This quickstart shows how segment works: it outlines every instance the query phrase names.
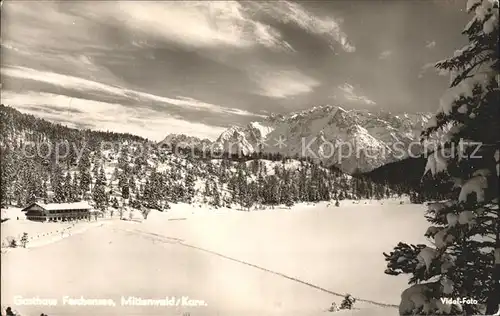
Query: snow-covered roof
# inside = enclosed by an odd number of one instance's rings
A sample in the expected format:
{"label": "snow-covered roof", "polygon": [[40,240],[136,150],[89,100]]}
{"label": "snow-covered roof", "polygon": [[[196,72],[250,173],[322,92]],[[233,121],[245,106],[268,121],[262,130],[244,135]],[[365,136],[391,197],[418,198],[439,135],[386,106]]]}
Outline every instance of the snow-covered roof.
{"label": "snow-covered roof", "polygon": [[56,210],[77,209],[91,209],[91,206],[86,202],[76,202],[74,203],[52,203],[41,205],[39,206],[41,206],[48,210]]}
{"label": "snow-covered roof", "polygon": [[27,208],[23,209],[23,211],[27,209],[29,207],[34,204],[38,205],[46,210],[66,210],[87,209],[91,209],[91,206],[86,202],[75,202],[73,203],[50,203],[46,204],[42,203],[34,203],[27,207]]}

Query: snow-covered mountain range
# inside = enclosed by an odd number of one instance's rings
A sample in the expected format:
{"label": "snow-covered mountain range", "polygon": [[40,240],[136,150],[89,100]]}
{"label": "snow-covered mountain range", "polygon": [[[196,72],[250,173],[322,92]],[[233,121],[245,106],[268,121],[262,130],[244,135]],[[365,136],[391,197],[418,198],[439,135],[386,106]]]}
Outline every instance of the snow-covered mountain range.
{"label": "snow-covered mountain range", "polygon": [[423,113],[394,115],[388,112],[370,112],[366,110],[346,110],[339,106],[323,105],[285,115],[272,115],[261,121],[252,122],[245,126],[233,126],[229,128],[220,135],[213,145],[234,153],[250,154],[257,151],[272,152],[278,152],[288,156],[307,156],[321,161],[326,165],[334,164],[346,172],[351,173],[358,171],[364,172],[372,170],[387,163],[406,158],[410,152],[415,153],[420,152],[419,139],[420,133],[433,115],[429,113]]}

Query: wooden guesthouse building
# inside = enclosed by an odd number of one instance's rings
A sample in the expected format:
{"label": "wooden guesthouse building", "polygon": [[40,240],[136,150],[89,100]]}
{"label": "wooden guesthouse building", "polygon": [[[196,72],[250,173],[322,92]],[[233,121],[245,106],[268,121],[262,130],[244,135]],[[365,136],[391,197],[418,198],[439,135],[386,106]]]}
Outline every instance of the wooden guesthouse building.
{"label": "wooden guesthouse building", "polygon": [[28,220],[45,222],[46,221],[63,221],[80,220],[85,219],[90,220],[92,209],[90,205],[86,202],[66,203],[51,203],[47,204],[35,202],[21,210],[25,213]]}

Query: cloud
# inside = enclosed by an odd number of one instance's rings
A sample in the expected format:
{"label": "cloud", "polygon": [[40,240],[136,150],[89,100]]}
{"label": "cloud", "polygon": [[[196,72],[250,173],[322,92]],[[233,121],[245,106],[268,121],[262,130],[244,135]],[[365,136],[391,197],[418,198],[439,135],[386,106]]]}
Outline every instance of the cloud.
{"label": "cloud", "polygon": [[28,55],[31,53],[24,51],[22,51],[13,44],[13,42],[8,40],[2,40],[2,41],[0,44],[3,50],[4,49],[11,50],[24,55]]}
{"label": "cloud", "polygon": [[261,69],[249,73],[250,78],[260,87],[255,93],[272,98],[280,99],[308,93],[313,91],[314,87],[318,86],[320,83],[316,80],[296,70],[267,70]]}
{"label": "cloud", "polygon": [[430,49],[435,47],[436,46],[436,42],[434,41],[429,41],[427,42],[425,47]]}
{"label": "cloud", "polygon": [[128,29],[131,33],[145,34],[157,40],[162,40],[197,49],[202,48],[230,47],[241,48],[248,48],[260,45],[268,48],[282,50],[292,50],[291,46],[281,38],[280,32],[272,26],[253,19],[251,13],[242,3],[235,1],[163,1],[159,2],[109,1],[86,7],[88,11],[81,13],[88,18],[118,27]]}
{"label": "cloud", "polygon": [[284,51],[294,51],[293,47],[284,39],[278,29],[258,18],[263,14],[285,24],[291,23],[312,34],[320,35],[329,41],[330,45],[338,44],[347,52],[355,52],[355,46],[349,42],[346,34],[340,29],[340,20],[329,17],[322,17],[307,10],[300,4],[287,1],[271,1],[267,3],[256,2],[220,1],[175,1],[153,2],[113,1],[96,7],[97,13],[92,13],[94,18],[106,23],[114,22],[122,27],[126,27],[173,42],[195,48],[211,48],[221,46],[241,48],[253,47],[259,45],[272,49]]}
{"label": "cloud", "polygon": [[319,35],[328,40],[331,46],[338,44],[347,52],[355,52],[355,46],[349,42],[347,35],[340,29],[340,19],[319,16],[307,10],[300,4],[287,1],[272,1],[267,3],[255,2],[221,1],[181,1],[147,2],[119,1],[113,1],[99,7],[99,14],[93,16],[107,23],[113,21],[121,26],[129,27],[169,41],[196,48],[211,48],[219,46],[227,46],[241,48],[246,48],[261,45],[268,48],[286,51],[294,51],[293,47],[284,39],[278,29],[257,19],[262,13],[266,14],[276,20],[286,24],[291,23],[301,28],[311,34]]}
{"label": "cloud", "polygon": [[342,20],[327,16],[321,16],[313,13],[304,8],[301,4],[288,1],[272,1],[268,2],[256,2],[251,4],[256,7],[256,13],[264,13],[285,24],[293,24],[311,34],[319,35],[326,39],[332,48],[333,50],[335,45],[339,45],[345,52],[354,52],[356,48],[348,39],[347,35],[342,31],[340,25],[341,21]]}
{"label": "cloud", "polygon": [[27,79],[51,84],[56,86],[60,86],[65,88],[69,88],[80,91],[96,91],[103,92],[119,96],[127,96],[125,88],[110,86],[106,84],[77,77],[55,73],[54,72],[42,71],[24,67],[15,67],[11,66],[9,67],[3,67],[0,69],[0,73],[4,76],[23,79]]}
{"label": "cloud", "polygon": [[[15,77],[22,78],[21,72],[30,71],[28,67],[35,67],[39,70],[30,69],[32,73],[27,76],[33,76],[39,78],[32,80],[37,80],[49,73],[50,78],[46,78],[42,81],[50,82],[54,80],[58,80],[57,76],[57,72],[71,73],[73,77],[80,79],[83,78],[99,78],[99,81],[107,82],[120,83],[119,77],[106,68],[99,65],[95,60],[102,57],[117,59],[122,56],[109,51],[74,52],[52,51],[49,53],[37,47],[27,47],[14,41],[7,41],[1,43],[3,57],[2,64],[2,71],[10,73]],[[51,70],[47,72],[42,71],[42,69]],[[128,55],[129,61],[132,56]],[[56,78],[52,78],[54,74]]]}
{"label": "cloud", "polygon": [[99,26],[91,21],[72,12],[69,8],[74,7],[78,9],[81,2],[70,3],[57,1],[49,1],[28,3],[20,1],[8,1],[2,9],[2,40],[6,39],[12,42],[17,49],[24,51],[36,52],[40,54],[52,53],[55,51],[76,52],[80,51],[84,48],[98,48],[104,50],[109,50],[112,48],[107,47],[103,37],[103,33],[96,30]]}
{"label": "cloud", "polygon": [[79,127],[84,123],[86,128],[91,128],[97,130],[109,130],[126,133],[133,132],[141,136],[158,141],[164,138],[167,133],[183,133],[204,138],[215,139],[224,131],[226,127],[214,126],[192,122],[166,115],[165,113],[146,108],[133,108],[125,107],[120,104],[77,98],[73,98],[61,95],[29,91],[21,93],[9,91],[2,91],[2,102],[15,107],[21,111],[36,115],[49,120],[63,123],[71,127]]}
{"label": "cloud", "polygon": [[385,50],[387,51],[383,51],[379,56],[379,59],[386,59],[392,55],[394,53],[390,50]]}
{"label": "cloud", "polygon": [[[290,49],[289,44],[282,40],[279,32],[274,28],[261,22],[253,20],[251,16],[242,3],[235,1],[187,1],[147,2],[146,6],[144,2],[120,1],[118,2],[109,2],[109,6],[99,9],[101,18],[114,20],[136,28],[155,36],[196,48],[222,46],[229,46],[241,48],[250,47],[259,44],[269,48]],[[119,19],[115,18],[119,6]]]}
{"label": "cloud", "polygon": [[[121,40],[139,48],[146,43],[145,36],[155,42],[160,40],[194,49],[226,48],[231,47],[244,49],[259,46],[263,46],[270,49],[290,52],[294,50],[274,25],[276,21],[287,24],[294,24],[311,34],[318,35],[327,40],[332,47],[338,45],[347,52],[355,52],[355,46],[350,42],[340,26],[341,20],[326,16],[320,16],[307,10],[300,4],[287,1],[253,2],[222,1],[106,1],[93,3],[82,1],[63,3],[56,1],[47,1],[27,4],[15,1],[6,5],[3,10],[13,19],[8,21],[10,31],[2,33],[11,39],[32,47],[68,50],[77,51],[83,47],[87,48],[91,47],[109,50],[110,39],[114,41]],[[102,31],[102,26],[108,26],[114,30],[112,33]],[[269,22],[269,16],[275,21]],[[120,37],[115,36],[118,30]]]}
{"label": "cloud", "polygon": [[33,80],[50,84],[82,92],[97,92],[132,99],[138,101],[138,104],[147,104],[153,101],[161,102],[166,107],[171,106],[175,106],[191,110],[208,111],[214,113],[239,115],[244,116],[260,116],[253,113],[239,109],[227,108],[205,102],[191,98],[183,97],[177,97],[173,98],[155,95],[143,92],[133,90],[118,86],[113,86],[98,82],[72,76],[22,67],[2,67],[0,71],[3,76]]}
{"label": "cloud", "polygon": [[355,103],[358,103],[366,105],[374,105],[377,103],[365,96],[355,93],[354,88],[353,86],[347,83],[343,83],[345,84],[338,86],[338,89],[343,93],[343,97],[348,101]]}
{"label": "cloud", "polygon": [[[162,41],[176,44],[194,49],[207,48],[247,48],[262,46],[275,50],[293,51],[291,47],[281,36],[280,32],[272,26],[252,18],[254,13],[238,1],[105,1],[92,3],[83,1],[64,3],[57,1],[46,1],[30,4],[19,2],[8,3],[3,10],[7,13],[9,30],[1,33],[17,44],[43,50],[47,49],[69,51],[92,48],[110,50],[118,41],[131,46],[142,47],[148,38],[155,42]],[[109,27],[105,32],[103,26]]]}

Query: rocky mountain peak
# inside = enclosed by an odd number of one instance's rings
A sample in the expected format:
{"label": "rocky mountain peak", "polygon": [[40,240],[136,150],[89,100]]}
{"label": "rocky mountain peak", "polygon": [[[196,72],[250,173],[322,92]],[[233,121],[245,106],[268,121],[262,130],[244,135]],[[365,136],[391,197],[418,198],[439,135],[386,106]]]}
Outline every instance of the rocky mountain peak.
{"label": "rocky mountain peak", "polygon": [[[411,142],[418,142],[420,133],[432,115],[430,113],[398,114],[382,111],[373,112],[366,110],[346,109],[338,105],[331,105],[327,104],[285,114],[274,114],[260,121],[251,122],[245,126],[233,126],[224,131],[215,142],[227,151],[249,154],[255,151],[277,152],[290,156],[306,156],[323,161],[324,163],[336,165],[347,172],[362,171],[369,171],[382,165],[407,157],[399,152],[395,153],[395,145],[405,149]],[[333,148],[336,155],[324,155],[327,147]],[[361,153],[342,153],[338,152],[341,147],[345,150],[356,151]]]}

